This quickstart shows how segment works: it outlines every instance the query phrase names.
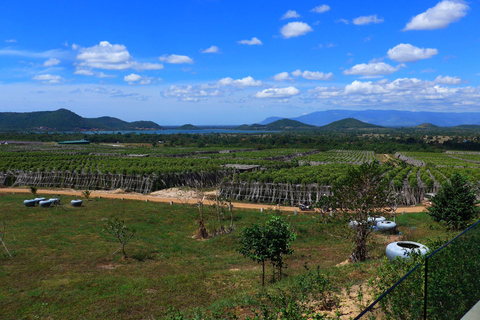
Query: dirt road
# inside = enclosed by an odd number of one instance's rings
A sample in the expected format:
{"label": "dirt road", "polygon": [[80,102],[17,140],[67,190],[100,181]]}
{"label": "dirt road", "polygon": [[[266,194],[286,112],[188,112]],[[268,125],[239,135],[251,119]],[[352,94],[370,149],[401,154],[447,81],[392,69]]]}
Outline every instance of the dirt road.
{"label": "dirt road", "polygon": [[[175,197],[165,197],[153,195],[146,195],[131,193],[122,193],[107,191],[91,191],[90,197],[92,198],[123,199],[177,204],[194,204],[203,199],[195,198],[185,198],[181,196]],[[263,204],[256,204],[237,202],[232,203],[233,208],[249,209],[262,210],[277,210],[293,212],[296,210],[300,211],[297,207],[279,206],[275,206]],[[83,198],[82,191],[77,191],[70,189],[37,189],[37,195],[62,195],[75,196]],[[0,194],[5,193],[20,193],[28,194],[28,198],[32,198],[31,192],[29,188],[0,188]],[[397,209],[397,213],[405,212],[406,213],[420,212],[426,209],[422,206],[411,206],[409,207],[400,207]],[[203,202],[206,205],[214,204],[214,200],[204,199]]]}

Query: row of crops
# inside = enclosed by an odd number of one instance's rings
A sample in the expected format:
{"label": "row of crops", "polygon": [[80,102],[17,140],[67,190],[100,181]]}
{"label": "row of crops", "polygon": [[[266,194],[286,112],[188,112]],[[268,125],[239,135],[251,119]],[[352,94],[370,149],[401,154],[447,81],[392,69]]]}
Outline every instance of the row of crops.
{"label": "row of crops", "polygon": [[[36,145],[34,150],[24,146],[1,146],[0,151],[0,174],[19,172],[36,174],[40,172],[78,174],[102,174],[135,176],[159,176],[168,174],[209,173],[222,172],[222,178],[226,170],[231,170],[234,175],[224,178],[237,182],[259,182],[266,183],[331,185],[347,174],[349,166],[377,160],[377,155],[371,151],[347,150],[332,150],[325,152],[309,149],[267,149],[263,150],[207,148],[203,149],[187,148],[169,148],[165,147],[149,148],[142,146],[130,147],[111,145],[90,145],[86,147],[49,145]],[[386,163],[382,166],[385,180],[396,188],[409,187],[436,188],[455,172],[465,173],[474,182],[480,181],[480,153],[452,151],[445,153],[431,153],[411,152],[397,153],[394,160]],[[223,167],[228,164],[249,165],[256,165],[258,170],[250,172]]]}

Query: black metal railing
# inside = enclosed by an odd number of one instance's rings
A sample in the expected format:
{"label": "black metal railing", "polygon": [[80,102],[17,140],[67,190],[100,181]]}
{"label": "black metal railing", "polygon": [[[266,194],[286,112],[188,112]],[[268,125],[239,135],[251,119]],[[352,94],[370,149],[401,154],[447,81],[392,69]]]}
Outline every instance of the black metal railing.
{"label": "black metal railing", "polygon": [[[379,297],[354,319],[360,319],[368,316],[373,317],[378,317],[382,314],[388,314],[390,319],[459,319],[469,311],[480,299],[480,221],[477,222],[444,245],[427,256],[424,263],[417,264],[405,275]],[[395,311],[390,310],[392,305],[386,301],[394,297],[396,293],[402,293],[404,297],[396,297],[392,300],[395,304]],[[380,308],[375,307],[380,303]]]}

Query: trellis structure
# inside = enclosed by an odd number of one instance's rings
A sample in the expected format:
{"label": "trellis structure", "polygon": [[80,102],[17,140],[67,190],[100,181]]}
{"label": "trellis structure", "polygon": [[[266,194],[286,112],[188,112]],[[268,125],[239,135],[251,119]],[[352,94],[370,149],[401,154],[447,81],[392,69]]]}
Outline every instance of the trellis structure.
{"label": "trellis structure", "polygon": [[[254,182],[233,182],[224,182],[220,185],[219,192],[220,197],[232,200],[241,201],[245,200],[250,202],[283,204],[292,205],[299,203],[308,202],[314,203],[320,200],[324,196],[332,196],[331,186],[323,186],[316,184],[310,184],[306,185],[298,184],[282,184]],[[437,189],[430,189],[423,187],[412,188],[407,186],[398,189],[392,188],[392,192],[397,195],[397,204],[407,206],[422,203],[425,193],[430,192],[435,192]]]}

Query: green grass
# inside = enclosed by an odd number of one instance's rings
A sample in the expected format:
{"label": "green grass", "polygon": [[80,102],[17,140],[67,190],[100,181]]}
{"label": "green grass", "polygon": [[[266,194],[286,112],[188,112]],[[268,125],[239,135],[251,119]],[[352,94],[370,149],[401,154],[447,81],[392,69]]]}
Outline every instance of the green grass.
{"label": "green grass", "polygon": [[[61,318],[66,319],[91,318],[119,318],[123,319],[162,318],[170,306],[179,310],[192,311],[199,307],[208,310],[219,309],[223,312],[238,307],[246,308],[260,288],[262,267],[241,256],[236,250],[238,237],[243,227],[256,223],[263,223],[268,217],[268,213],[234,210],[236,228],[232,233],[204,240],[194,239],[199,216],[197,207],[122,200],[92,199],[79,208],[70,207],[71,197],[63,197],[60,208],[25,208],[22,202],[28,195],[0,195],[0,221],[6,225],[5,241],[14,257],[6,256],[4,247],[0,247],[0,303],[2,307],[1,319]],[[295,253],[285,259],[288,267],[285,271],[288,281],[305,272],[305,264],[312,268],[318,266],[331,277],[337,287],[360,282],[372,275],[384,250],[384,244],[379,242],[373,259],[361,264],[334,267],[339,263],[346,260],[352,245],[342,236],[332,236],[328,231],[329,226],[320,228],[319,217],[311,214],[298,215],[282,213],[283,217],[293,224],[298,237],[293,246]],[[102,231],[104,223],[111,217],[117,217],[136,229],[138,233],[125,248],[129,259],[123,259],[120,253],[112,255],[119,245],[111,235]],[[445,234],[441,228],[429,220],[426,214],[411,214],[397,217],[401,229],[417,225],[419,229],[426,229],[429,237]],[[210,208],[205,208],[207,228],[211,229]],[[267,266],[267,276],[271,275],[271,267]],[[229,216],[224,223],[228,225]]]}

